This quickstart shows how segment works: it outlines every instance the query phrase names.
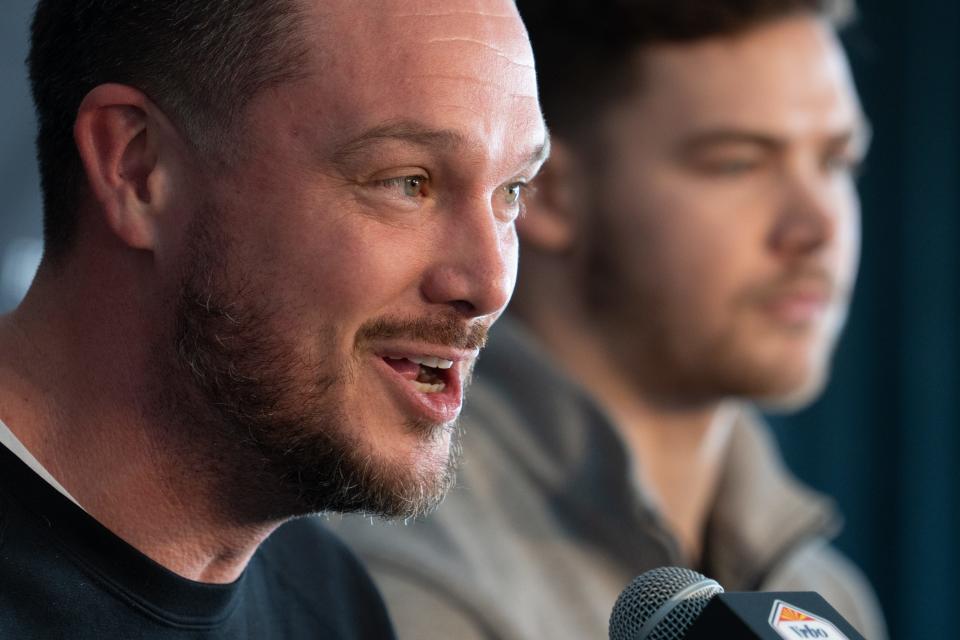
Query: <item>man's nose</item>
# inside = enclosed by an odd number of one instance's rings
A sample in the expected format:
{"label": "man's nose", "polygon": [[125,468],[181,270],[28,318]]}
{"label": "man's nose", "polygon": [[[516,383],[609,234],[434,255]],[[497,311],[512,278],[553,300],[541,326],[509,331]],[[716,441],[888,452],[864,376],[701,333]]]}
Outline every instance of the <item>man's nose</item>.
{"label": "man's nose", "polygon": [[807,176],[797,175],[785,180],[779,215],[771,236],[771,243],[775,252],[786,258],[799,258],[817,253],[827,248],[834,242],[842,216],[848,215],[849,206],[839,186],[833,183],[830,176]]}
{"label": "man's nose", "polygon": [[449,216],[435,254],[435,261],[428,270],[421,285],[421,293],[428,303],[446,305],[465,317],[480,317],[498,313],[503,310],[512,295],[517,269],[517,240],[514,224],[497,218],[491,205],[479,197],[463,204]]}

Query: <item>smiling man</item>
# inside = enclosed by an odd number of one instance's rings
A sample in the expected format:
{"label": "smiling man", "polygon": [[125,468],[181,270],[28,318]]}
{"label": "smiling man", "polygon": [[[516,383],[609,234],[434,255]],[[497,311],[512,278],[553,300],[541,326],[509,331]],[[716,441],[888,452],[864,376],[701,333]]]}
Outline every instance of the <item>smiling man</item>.
{"label": "smiling man", "polygon": [[29,63],[39,121],[38,151],[45,199],[45,256],[24,303],[0,322],[0,635],[14,637],[389,637],[390,631],[380,599],[357,562],[313,520],[284,521],[316,512],[350,511],[400,518],[425,512],[440,500],[452,478],[455,426],[468,376],[490,326],[502,311],[514,286],[517,262],[516,222],[524,189],[548,153],[529,44],[513,2],[506,0],[413,1],[265,0],[43,0],[36,9]]}
{"label": "smiling man", "polygon": [[846,0],[517,0],[534,45],[542,103],[555,147],[518,228],[522,243],[520,277],[511,313],[491,333],[463,419],[466,457],[459,484],[435,516],[407,527],[373,527],[357,520],[345,524],[383,589],[402,637],[475,639],[603,638],[614,599],[634,576],[660,565],[694,566],[731,590],[816,590],[873,640],[885,635],[874,595],[858,569],[829,543],[841,525],[831,501],[803,486],[784,468],[768,430],[752,407],[759,401],[795,407],[811,401],[823,387],[852,293],[859,250],[859,206],[854,178],[868,141],[868,130],[837,33],[853,8]]}

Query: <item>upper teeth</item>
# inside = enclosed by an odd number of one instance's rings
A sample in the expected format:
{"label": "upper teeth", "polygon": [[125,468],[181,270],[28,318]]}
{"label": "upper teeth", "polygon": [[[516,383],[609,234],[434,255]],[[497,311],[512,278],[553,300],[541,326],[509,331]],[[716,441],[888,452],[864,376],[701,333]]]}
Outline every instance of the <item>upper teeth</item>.
{"label": "upper teeth", "polygon": [[412,361],[412,362],[433,368],[445,369],[449,369],[453,366],[453,361],[441,359],[442,358],[427,356],[412,356],[407,358]]}

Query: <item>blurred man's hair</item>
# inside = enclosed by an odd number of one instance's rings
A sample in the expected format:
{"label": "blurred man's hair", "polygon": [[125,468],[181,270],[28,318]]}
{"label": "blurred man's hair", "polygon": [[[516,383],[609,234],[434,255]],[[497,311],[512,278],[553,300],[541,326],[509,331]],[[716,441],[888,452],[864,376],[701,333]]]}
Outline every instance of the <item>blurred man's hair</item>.
{"label": "blurred man's hair", "polygon": [[302,68],[303,38],[299,38],[296,0],[40,0],[34,16],[28,65],[38,122],[37,151],[44,202],[44,235],[48,256],[59,257],[68,249],[76,232],[77,212],[85,186],[84,174],[73,137],[73,128],[80,102],[96,85],[119,82],[141,90],[162,109],[197,150],[212,154],[232,142],[230,134],[248,100],[263,88],[297,76]]}
{"label": "blurred man's hair", "polygon": [[808,14],[823,18],[839,29],[852,19],[855,11],[855,0],[516,0],[527,27],[535,54],[541,103],[550,129],[572,143],[590,135],[590,127],[610,104],[640,88],[635,65],[638,53],[653,44],[684,43],[712,37],[733,36],[760,25],[797,14]]}

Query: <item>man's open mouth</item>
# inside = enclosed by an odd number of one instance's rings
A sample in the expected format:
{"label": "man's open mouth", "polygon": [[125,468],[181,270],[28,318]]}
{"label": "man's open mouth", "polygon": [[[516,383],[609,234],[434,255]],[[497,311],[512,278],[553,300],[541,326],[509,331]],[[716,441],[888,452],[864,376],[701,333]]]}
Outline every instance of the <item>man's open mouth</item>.
{"label": "man's open mouth", "polygon": [[431,356],[413,356],[401,357],[383,356],[384,361],[411,384],[415,390],[424,393],[438,393],[444,390],[449,382],[450,370],[454,362]]}

